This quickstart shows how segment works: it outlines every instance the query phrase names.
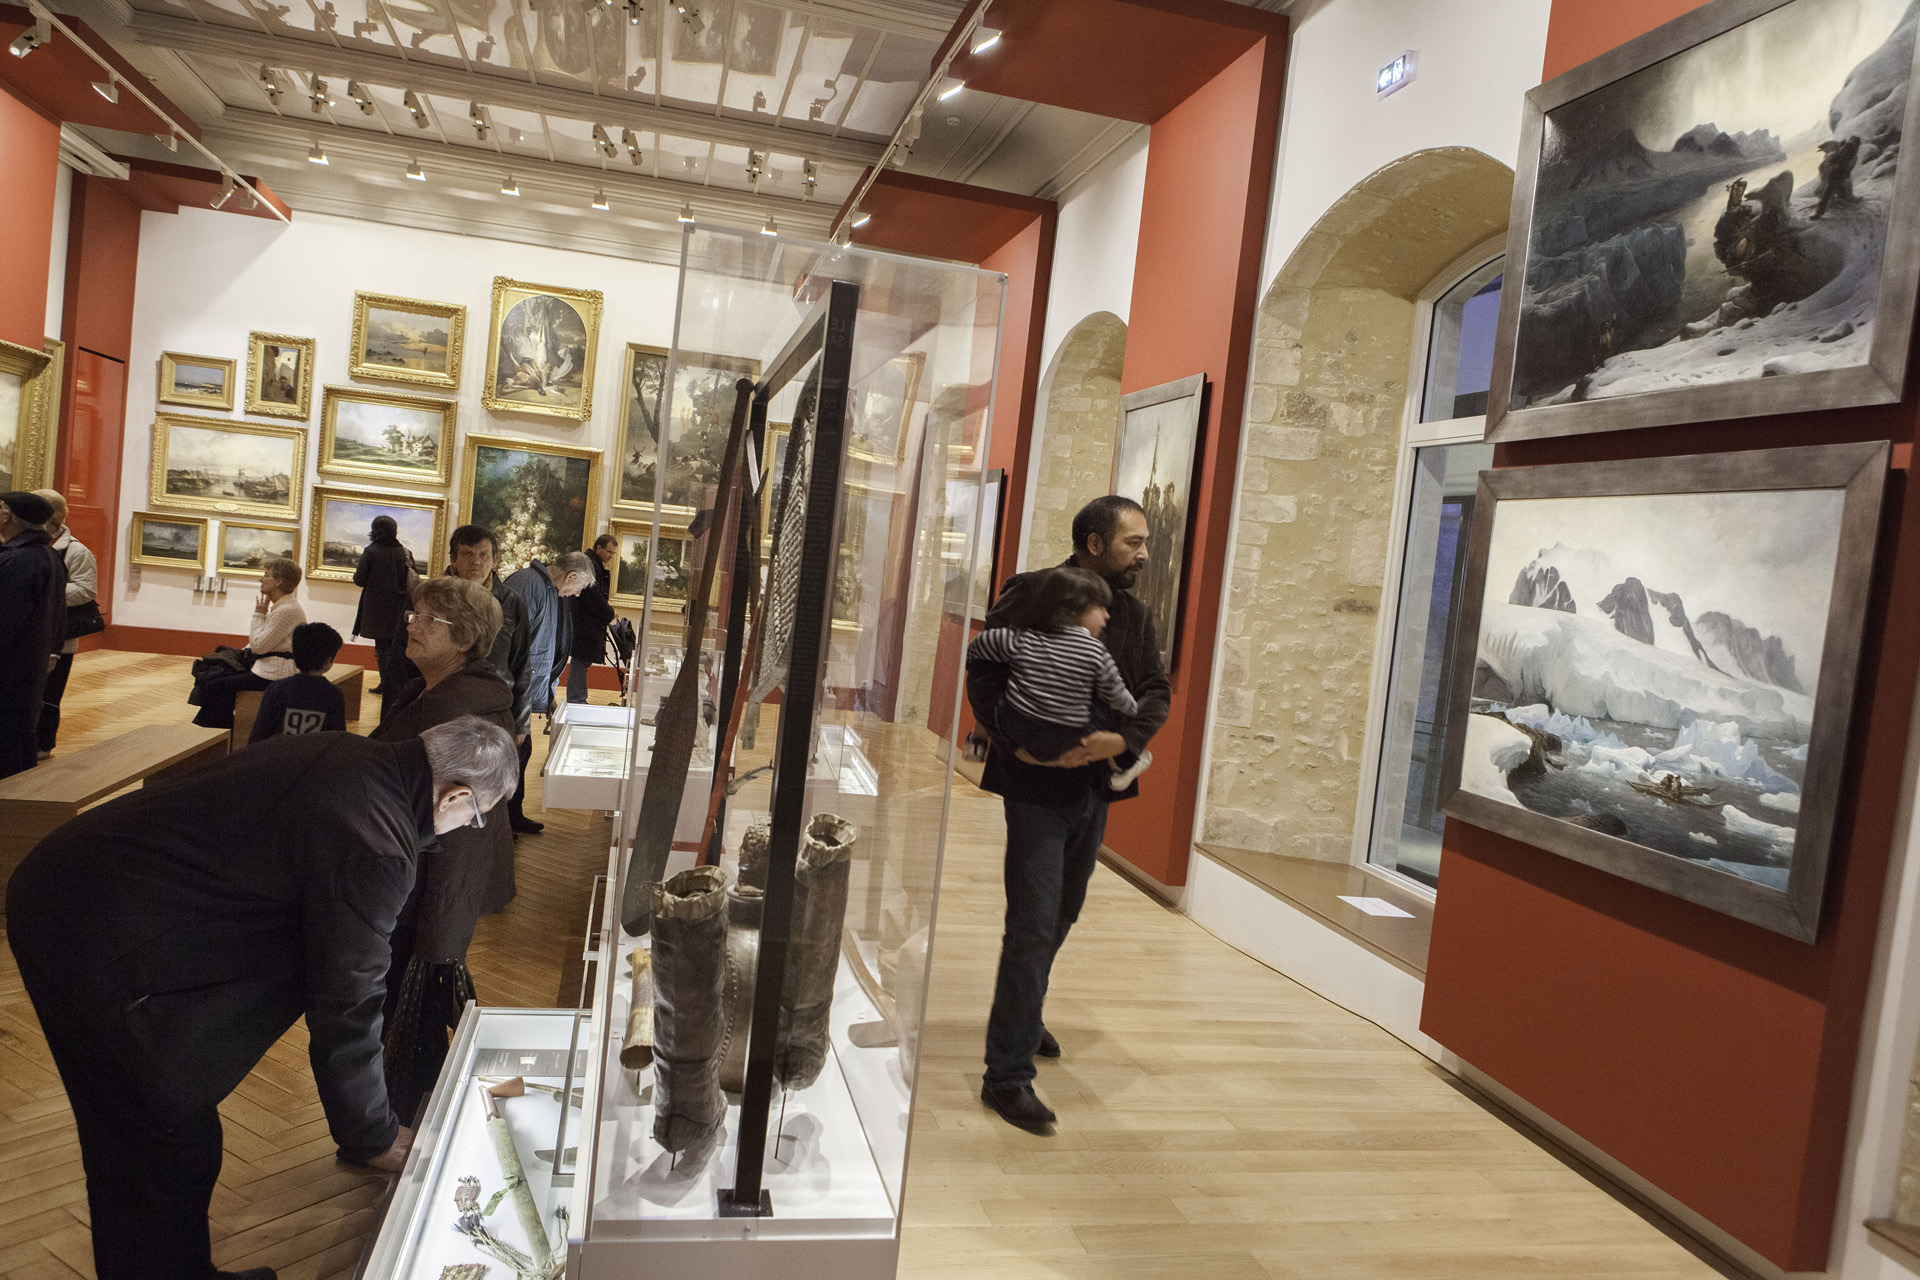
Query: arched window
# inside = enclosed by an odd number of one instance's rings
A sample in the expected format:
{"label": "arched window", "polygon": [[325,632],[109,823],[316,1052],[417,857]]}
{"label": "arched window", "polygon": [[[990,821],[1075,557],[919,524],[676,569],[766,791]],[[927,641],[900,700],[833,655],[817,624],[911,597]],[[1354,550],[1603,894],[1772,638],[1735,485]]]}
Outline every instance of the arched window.
{"label": "arched window", "polygon": [[1383,647],[1374,678],[1375,723],[1369,726],[1371,796],[1363,786],[1359,856],[1376,869],[1398,875],[1431,889],[1437,887],[1443,815],[1438,811],[1439,776],[1444,748],[1458,611],[1478,473],[1492,465],[1492,446],[1482,442],[1504,261],[1497,241],[1453,265],[1421,298],[1406,427],[1399,461],[1394,530],[1399,589],[1386,598],[1392,645]]}

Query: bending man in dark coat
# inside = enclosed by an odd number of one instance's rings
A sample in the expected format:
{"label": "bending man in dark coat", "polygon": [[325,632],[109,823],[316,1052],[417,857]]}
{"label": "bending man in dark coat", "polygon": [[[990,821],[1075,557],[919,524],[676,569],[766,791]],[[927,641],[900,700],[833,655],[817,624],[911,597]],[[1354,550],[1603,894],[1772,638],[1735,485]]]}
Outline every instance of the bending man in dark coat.
{"label": "bending man in dark coat", "polygon": [[[1007,833],[1004,876],[1007,906],[994,1000],[988,1023],[982,1100],[1012,1125],[1043,1131],[1056,1117],[1033,1092],[1034,1055],[1059,1056],[1060,1047],[1043,1026],[1042,1011],[1053,962],[1080,912],[1105,831],[1108,803],[1138,796],[1137,781],[1116,792],[1110,759],[1129,765],[1169,717],[1170,690],[1149,608],[1129,591],[1149,561],[1147,520],[1139,503],[1111,495],[1088,503],[1073,519],[1074,555],[1064,563],[1100,574],[1113,590],[1109,621],[1101,637],[1139,707],[1119,732],[1094,731],[1076,749],[1043,766],[994,735],[996,715],[1011,671],[1003,663],[973,662],[967,666],[967,693],[976,717],[992,738],[980,785],[1003,798]],[[990,629],[1021,617],[1035,574],[1009,578],[984,621]]]}
{"label": "bending man in dark coat", "polygon": [[[212,1280],[207,1214],[224,1153],[218,1105],[283,1033],[304,1015],[317,1090],[342,1158],[394,1172],[403,1164],[412,1138],[389,1107],[381,1060],[381,1011],[392,927],[413,883],[417,850],[434,836],[473,821],[512,787],[516,769],[510,738],[497,726],[466,718],[391,745],[337,732],[275,737],[174,781],[136,791],[86,812],[49,835],[24,860],[7,886],[8,938],[74,1111],[86,1180],[98,1280]],[[271,1280],[271,1268],[253,1268],[248,1280]]]}
{"label": "bending man in dark coat", "polygon": [[603,534],[596,540],[590,557],[595,580],[570,601],[572,639],[567,675],[566,698],[569,703],[584,704],[589,700],[589,676],[591,665],[605,664],[607,629],[617,615],[611,603],[611,572],[608,566],[617,554],[618,540],[611,534]]}

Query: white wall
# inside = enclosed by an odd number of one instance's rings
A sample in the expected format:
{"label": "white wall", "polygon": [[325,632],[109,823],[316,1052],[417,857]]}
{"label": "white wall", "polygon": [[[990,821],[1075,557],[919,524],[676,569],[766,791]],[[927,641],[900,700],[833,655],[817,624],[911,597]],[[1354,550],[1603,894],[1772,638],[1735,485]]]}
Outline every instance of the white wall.
{"label": "white wall", "polygon": [[1143,128],[1060,197],[1055,250],[1043,338],[1042,369],[1049,369],[1061,343],[1078,322],[1097,311],[1108,311],[1128,321],[1146,173],[1149,131]]}
{"label": "white wall", "polygon": [[57,165],[53,215],[53,225],[46,304],[46,316],[43,329],[44,336],[59,337],[64,316],[64,293],[70,228],[71,194],[73,172],[65,163]]}
{"label": "white wall", "polygon": [[[672,267],[299,212],[290,224],[184,207],[178,215],[143,213],[133,326],[119,532],[124,567],[130,512],[149,509],[151,429],[157,406],[157,361],[162,350],[234,358],[243,381],[250,330],[316,338],[316,364],[307,450],[308,490],[300,517],[304,558],[312,485],[322,481],[316,470],[322,386],[345,384],[355,290],[463,304],[467,318],[457,429],[462,438],[473,432],[566,442],[613,452],[616,447],[626,342],[671,345],[676,274]],[[601,289],[606,295],[594,380],[594,418],[588,422],[483,411],[479,404],[495,275],[570,287]],[[196,595],[189,572],[145,567],[116,575],[115,624],[245,635],[255,593],[251,580],[231,579],[225,598]],[[359,591],[347,583],[318,582],[301,586],[308,616],[349,634]],[[458,523],[464,482],[457,451],[446,527]],[[605,523],[613,476],[612,458],[604,465],[599,520]],[[239,407],[229,416],[167,405],[168,412],[244,418]],[[361,387],[411,391],[400,384],[365,382]],[[372,488],[380,486],[328,477],[325,482]]]}
{"label": "white wall", "polygon": [[[1410,152],[1441,146],[1471,146],[1512,167],[1517,155],[1523,95],[1540,81],[1551,0],[1309,0],[1292,8],[1293,26],[1275,186],[1261,275],[1263,293],[1296,245],[1329,206],[1371,172]],[[1419,54],[1414,82],[1381,100],[1372,87],[1379,69],[1409,49]]]}

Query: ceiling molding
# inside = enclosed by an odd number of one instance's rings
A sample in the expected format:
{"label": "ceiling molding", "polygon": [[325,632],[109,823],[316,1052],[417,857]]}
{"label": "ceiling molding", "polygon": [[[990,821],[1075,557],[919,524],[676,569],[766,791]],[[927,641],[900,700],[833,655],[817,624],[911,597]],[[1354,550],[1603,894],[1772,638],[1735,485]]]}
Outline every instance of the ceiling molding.
{"label": "ceiling molding", "polygon": [[882,144],[666,106],[656,106],[636,99],[607,97],[363,51],[292,40],[179,18],[141,13],[129,25],[131,36],[149,46],[272,66],[477,101],[496,106],[633,129],[863,166],[876,163],[884,150]]}
{"label": "ceiling molding", "polygon": [[948,35],[963,6],[952,3],[875,3],[852,0],[783,0],[783,7],[819,19],[938,42]]}

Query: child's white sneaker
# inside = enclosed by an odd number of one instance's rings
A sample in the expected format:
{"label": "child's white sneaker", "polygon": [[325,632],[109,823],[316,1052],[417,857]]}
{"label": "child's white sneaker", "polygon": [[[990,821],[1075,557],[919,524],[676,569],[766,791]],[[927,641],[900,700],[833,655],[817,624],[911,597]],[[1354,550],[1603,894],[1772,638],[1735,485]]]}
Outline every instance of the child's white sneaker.
{"label": "child's white sneaker", "polygon": [[1112,790],[1121,791],[1132,785],[1143,772],[1151,765],[1153,757],[1151,751],[1142,749],[1132,766],[1122,771],[1116,765],[1109,783]]}

